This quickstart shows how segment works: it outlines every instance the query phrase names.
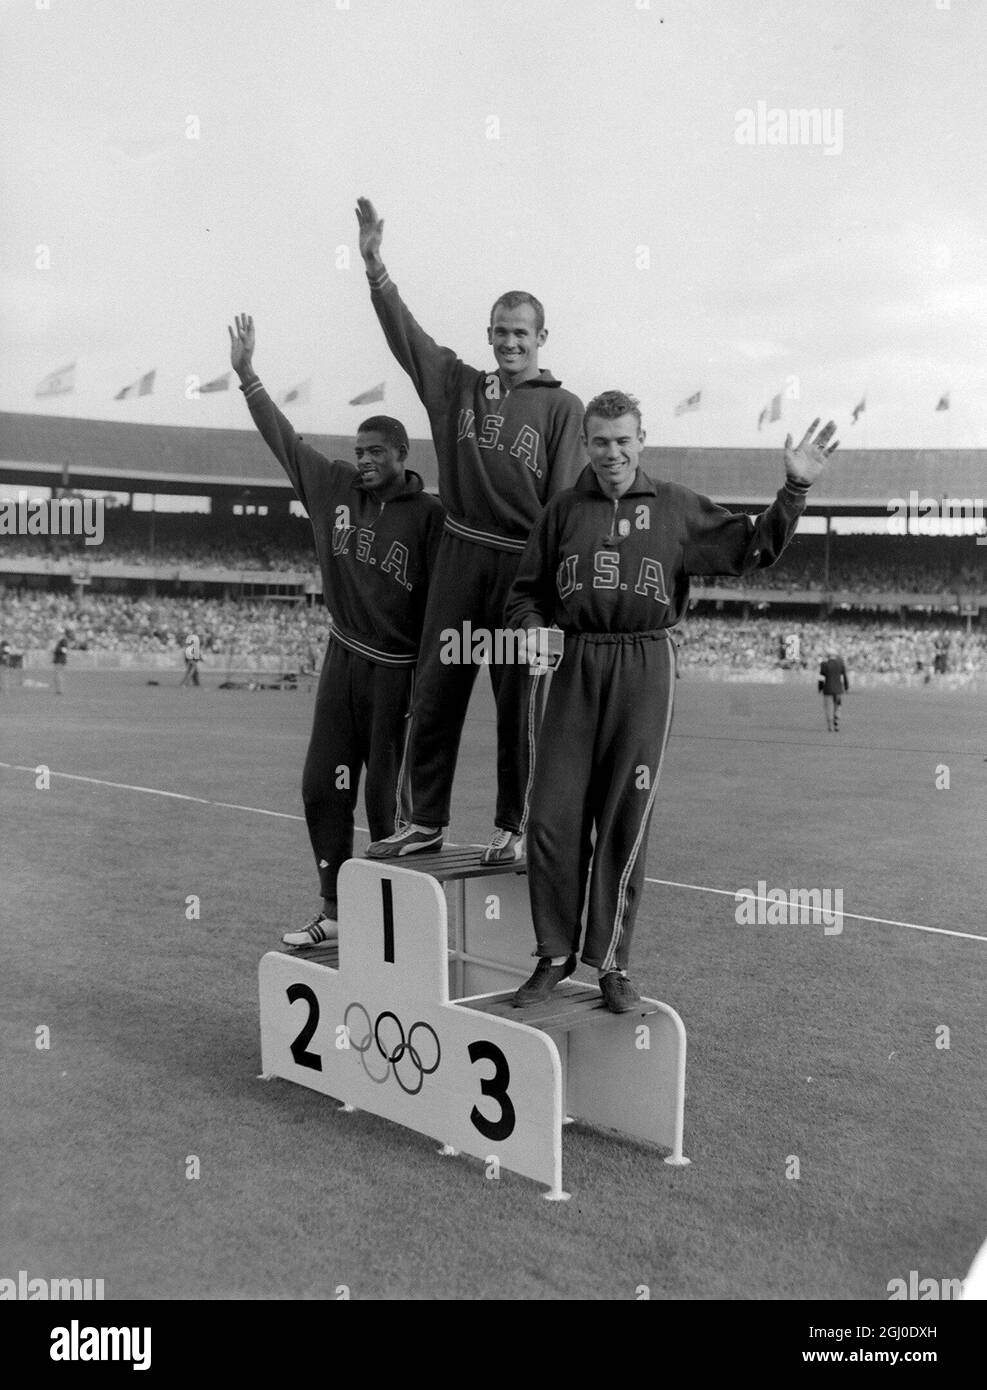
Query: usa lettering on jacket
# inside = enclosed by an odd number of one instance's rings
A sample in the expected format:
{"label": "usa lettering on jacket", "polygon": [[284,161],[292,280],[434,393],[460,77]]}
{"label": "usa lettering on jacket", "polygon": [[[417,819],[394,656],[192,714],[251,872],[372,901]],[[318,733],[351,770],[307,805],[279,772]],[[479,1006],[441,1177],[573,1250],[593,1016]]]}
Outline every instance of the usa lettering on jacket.
{"label": "usa lettering on jacket", "polygon": [[588,464],[574,487],[552,498],[535,526],[504,609],[507,626],[542,626],[554,622],[566,632],[644,632],[678,623],[689,605],[689,575],[743,574],[773,564],[791,539],[805,504],[805,488],[786,481],[771,504],[755,518],[729,510],[679,484],[655,482],[639,469],[630,489],[618,499],[606,497]]}
{"label": "usa lettering on jacket", "polygon": [[[495,411],[488,412],[483,415],[478,429],[475,409],[466,406],[459,411],[457,441],[474,440],[478,448],[491,452],[506,452],[521,463],[539,478],[543,475],[540,463],[542,441],[540,433],[529,424],[524,424],[517,432],[513,442],[508,446],[500,440],[507,417]],[[500,381],[496,374],[486,377],[485,398],[497,401],[500,397]]]}
{"label": "usa lettering on jacket", "polygon": [[563,554],[556,575],[556,584],[559,598],[563,600],[583,589],[585,580],[580,577],[580,561],[583,560],[583,573],[586,574],[586,562],[591,560],[591,587],[595,590],[628,590],[631,576],[637,571],[633,587],[634,593],[646,597],[650,595],[656,602],[667,605],[669,601],[662,564],[657,558],[641,557],[638,561],[631,554],[626,557],[627,563],[622,563],[624,557],[619,549],[606,548],[595,551],[590,558],[577,552]]}
{"label": "usa lettering on jacket", "polygon": [[358,562],[369,567],[376,567],[380,573],[388,575],[410,592],[414,585],[408,580],[409,550],[405,544],[395,540],[391,542],[383,559],[379,559],[378,538],[375,531],[366,527],[358,527],[351,524],[349,508],[343,504],[336,508],[335,521],[331,534],[331,549],[334,557],[350,556]]}

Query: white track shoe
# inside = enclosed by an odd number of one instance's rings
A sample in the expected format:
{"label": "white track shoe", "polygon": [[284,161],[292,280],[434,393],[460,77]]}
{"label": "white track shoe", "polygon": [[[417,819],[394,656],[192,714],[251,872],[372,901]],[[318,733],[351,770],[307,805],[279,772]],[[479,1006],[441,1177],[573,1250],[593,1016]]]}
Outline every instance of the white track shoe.
{"label": "white track shoe", "polygon": [[521,859],[524,852],[523,836],[516,832],[497,828],[491,841],[481,856],[481,863],[489,865],[495,865],[512,863]]}
{"label": "white track shoe", "polygon": [[327,916],[324,911],[315,916],[302,930],[287,932],[282,937],[283,944],[295,947],[311,947],[325,943],[338,941],[338,923]]}
{"label": "white track shoe", "polygon": [[366,857],[373,859],[385,859],[441,849],[444,840],[443,827],[427,828],[412,824],[384,839],[371,843],[366,850]]}

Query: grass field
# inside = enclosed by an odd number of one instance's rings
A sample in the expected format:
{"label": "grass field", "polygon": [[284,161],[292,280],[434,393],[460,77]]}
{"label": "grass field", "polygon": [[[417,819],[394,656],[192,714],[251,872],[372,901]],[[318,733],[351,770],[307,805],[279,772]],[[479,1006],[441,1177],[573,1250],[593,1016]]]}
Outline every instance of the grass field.
{"label": "grass field", "polygon": [[[985,1035],[987,744],[985,696],[924,690],[851,694],[841,734],[827,735],[815,694],[783,686],[724,686],[683,681],[654,822],[635,952],[635,982],[680,1011],[690,1035],[684,1170],[665,1167],[652,1151],[577,1127],[565,1134],[565,1182],[571,1203],[544,1203],[535,1184],[508,1173],[490,1182],[478,1160],[439,1160],[432,1141],[363,1113],[340,1117],[331,1101],[285,1082],[258,1082],[257,959],[315,906],[315,883],[298,797],[312,695],[148,688],[143,675],[69,673],[66,694],[15,688],[0,704],[0,897],[3,1180],[0,1275],[101,1277],[114,1298],[333,1298],[342,1284],[357,1298],[633,1299],[644,1284],[653,1298],[884,1300],[892,1278],[962,1278],[987,1232]],[[479,688],[461,754],[452,839],[485,841],[494,797],[492,702]],[[839,936],[816,926],[737,925],[733,891],[770,886],[843,889],[846,920]],[[50,790],[36,790],[34,767],[51,768]],[[201,920],[185,918],[187,895],[201,899]],[[186,1157],[200,1158],[201,1178],[186,1179]],[[50,1028],[50,1049],[35,1046],[40,1026]],[[949,789],[936,789],[939,766],[948,766]]]}

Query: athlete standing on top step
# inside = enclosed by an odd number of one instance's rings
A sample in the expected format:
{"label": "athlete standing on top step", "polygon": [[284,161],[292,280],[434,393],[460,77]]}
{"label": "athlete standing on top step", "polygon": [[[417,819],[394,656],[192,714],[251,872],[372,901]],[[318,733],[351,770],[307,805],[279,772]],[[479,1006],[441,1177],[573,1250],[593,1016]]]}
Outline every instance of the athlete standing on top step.
{"label": "athlete standing on top step", "polygon": [[[360,247],[370,283],[372,302],[394,356],[409,375],[427,411],[438,461],[439,494],[448,514],[428,599],[416,683],[405,786],[412,822],[368,848],[369,857],[386,858],[439,848],[450,817],[451,792],[460,738],[477,666],[468,658],[456,664],[442,663],[443,631],[463,635],[465,623],[493,632],[504,627],[504,604],[531,529],[549,499],[573,484],[584,463],[581,449],[582,405],[539,362],[539,350],[547,339],[542,304],[526,291],[503,294],[493,306],[487,334],[497,369],[485,371],[465,365],[452,349],[438,346],[414,321],[379,257],[383,224],[370,201],[360,198],[357,207]],[[541,685],[524,665],[491,661],[490,673],[497,710],[497,798],[494,835],[483,857],[485,863],[508,863],[521,857]]]}

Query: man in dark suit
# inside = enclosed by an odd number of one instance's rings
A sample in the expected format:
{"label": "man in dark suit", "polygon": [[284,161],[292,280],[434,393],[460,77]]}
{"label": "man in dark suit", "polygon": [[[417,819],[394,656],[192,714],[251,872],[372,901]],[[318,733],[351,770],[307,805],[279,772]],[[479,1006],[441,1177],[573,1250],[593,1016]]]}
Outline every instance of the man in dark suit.
{"label": "man in dark suit", "polygon": [[834,648],[830,648],[820,666],[818,688],[823,697],[827,726],[828,731],[839,731],[839,713],[843,697],[849,688],[848,680],[845,664]]}

